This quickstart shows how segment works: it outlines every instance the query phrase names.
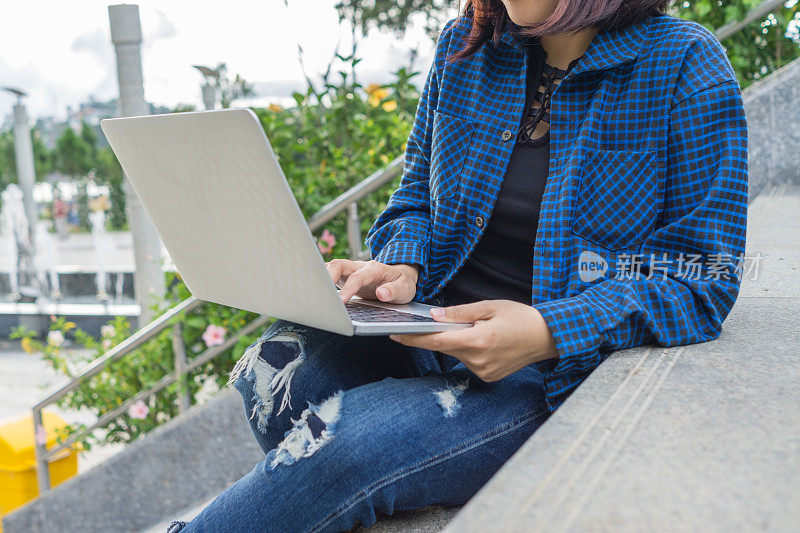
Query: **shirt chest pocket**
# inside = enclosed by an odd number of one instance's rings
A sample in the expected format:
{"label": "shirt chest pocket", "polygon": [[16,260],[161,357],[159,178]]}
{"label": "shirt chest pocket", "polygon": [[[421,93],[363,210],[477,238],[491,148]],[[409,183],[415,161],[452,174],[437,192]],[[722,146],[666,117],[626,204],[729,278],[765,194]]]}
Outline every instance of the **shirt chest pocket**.
{"label": "shirt chest pocket", "polygon": [[431,147],[430,174],[430,189],[431,197],[435,200],[443,199],[455,195],[458,191],[465,160],[473,137],[474,122],[461,118],[435,111],[434,114]]}
{"label": "shirt chest pocket", "polygon": [[579,185],[572,222],[572,232],[609,250],[618,250],[632,247],[643,242],[655,227],[658,208],[658,185],[655,152],[647,151],[612,150],[590,150],[587,155]]}

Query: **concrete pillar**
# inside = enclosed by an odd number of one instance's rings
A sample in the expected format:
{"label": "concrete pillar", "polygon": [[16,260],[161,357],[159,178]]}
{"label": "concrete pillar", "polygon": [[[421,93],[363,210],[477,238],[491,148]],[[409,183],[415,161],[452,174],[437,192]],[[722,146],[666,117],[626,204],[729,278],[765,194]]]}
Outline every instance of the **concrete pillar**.
{"label": "concrete pillar", "polygon": [[33,196],[33,190],[35,182],[35,167],[30,128],[25,105],[20,101],[13,106],[14,121],[15,147],[17,182],[23,193],[23,202],[29,230],[31,246],[31,251],[33,254],[33,238],[38,217],[38,212]]}
{"label": "concrete pillar", "polygon": [[[119,89],[118,113],[120,117],[149,115],[149,107],[144,98],[141,52],[142,36],[138,5],[108,5],[112,41],[115,48]],[[164,277],[161,265],[162,256],[160,239],[127,178],[124,182],[127,215],[133,238],[135,260],[134,289],[137,301],[141,307],[139,327],[143,326],[152,320],[152,313],[149,308],[153,302],[153,296],[162,296],[165,291]]]}
{"label": "concrete pillar", "polygon": [[211,83],[207,81],[202,85],[202,97],[204,105],[206,110],[211,110],[215,109],[215,107],[217,96],[217,87]]}

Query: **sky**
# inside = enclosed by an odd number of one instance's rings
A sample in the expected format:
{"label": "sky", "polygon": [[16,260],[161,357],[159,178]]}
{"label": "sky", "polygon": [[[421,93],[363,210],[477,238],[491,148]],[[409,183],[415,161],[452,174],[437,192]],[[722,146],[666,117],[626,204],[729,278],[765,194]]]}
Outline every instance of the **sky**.
{"label": "sky", "polygon": [[[193,104],[202,109],[200,90],[201,75],[190,66],[196,64],[214,66],[225,61],[231,74],[240,74],[255,86],[257,96],[244,104],[257,105],[286,101],[292,90],[305,87],[298,57],[298,44],[302,47],[306,71],[312,76],[323,71],[333,55],[337,42],[349,53],[352,43],[350,26],[339,24],[333,0],[278,0],[140,0],[139,4],[143,36],[143,65],[146,100],[157,105]],[[66,118],[66,107],[88,100],[90,96],[102,101],[117,96],[115,62],[108,24],[107,0],[0,0],[0,86],[12,86],[27,91],[28,114],[33,118],[50,115],[60,119]],[[394,34],[371,31],[359,44],[361,62],[357,71],[361,83],[388,81],[388,72],[408,63],[409,49],[416,48],[419,52],[415,70],[426,71],[432,59],[433,44],[416,24],[402,40]],[[0,95],[0,122],[10,114],[14,98],[3,91]]]}

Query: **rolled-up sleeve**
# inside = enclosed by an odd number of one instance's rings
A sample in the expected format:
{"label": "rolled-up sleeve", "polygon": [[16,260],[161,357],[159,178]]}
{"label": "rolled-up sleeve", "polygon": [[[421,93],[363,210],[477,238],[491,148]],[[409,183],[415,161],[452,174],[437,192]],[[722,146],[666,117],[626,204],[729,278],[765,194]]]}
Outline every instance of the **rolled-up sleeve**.
{"label": "rolled-up sleeve", "polygon": [[747,128],[740,88],[735,80],[725,80],[700,89],[673,104],[670,111],[664,202],[657,227],[641,246],[639,275],[601,280],[575,296],[535,304],[554,335],[558,357],[538,364],[545,375],[551,408],[556,408],[570,392],[612,351],[648,343],[671,346],[709,341],[717,338],[739,292],[742,260],[745,248],[747,205]]}

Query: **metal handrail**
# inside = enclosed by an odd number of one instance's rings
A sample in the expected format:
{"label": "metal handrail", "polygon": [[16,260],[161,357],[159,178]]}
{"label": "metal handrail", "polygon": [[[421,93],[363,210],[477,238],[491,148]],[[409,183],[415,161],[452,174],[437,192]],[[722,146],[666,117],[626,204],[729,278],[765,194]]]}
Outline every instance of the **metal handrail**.
{"label": "metal handrail", "polygon": [[759,18],[782,7],[786,2],[786,0],[764,0],[762,3],[756,6],[746,13],[744,17],[738,21],[733,21],[726,24],[717,29],[714,33],[717,38],[721,41],[730,37],[745,27]]}
{"label": "metal handrail", "polygon": [[[57,387],[51,388],[50,392],[32,408],[34,431],[34,450],[37,468],[37,478],[40,493],[50,488],[49,470],[47,459],[54,455],[64,447],[58,447],[55,451],[47,449],[46,438],[39,438],[44,433],[42,412],[45,407],[55,402],[92,377],[98,374],[106,367],[139,347],[169,326],[173,318],[184,312],[189,312],[200,306],[203,302],[194,297],[190,297],[167,311],[152,322],[148,324],[98,358],[87,364],[78,374]],[[90,430],[95,428],[100,426],[92,426]]]}
{"label": "metal handrail", "polygon": [[361,223],[357,207],[357,202],[372,193],[389,183],[402,173],[404,154],[394,159],[384,168],[375,172],[324,206],[308,220],[308,224],[311,231],[316,231],[343,211],[348,209],[347,228],[347,237],[350,259],[367,259],[370,254],[368,250],[362,250]]}
{"label": "metal handrail", "polygon": [[[32,408],[35,440],[34,448],[37,470],[37,477],[40,494],[50,488],[48,460],[67,448],[92,431],[107,424],[125,412],[131,405],[160,391],[176,381],[183,380],[188,373],[209,361],[234,345],[241,338],[267,323],[271,318],[260,315],[225,340],[222,344],[208,348],[187,364],[180,324],[173,324],[173,320],[183,313],[191,312],[202,305],[204,301],[191,296],[170,309],[98,358],[86,365],[78,374],[61,385],[54,388]],[[135,350],[171,326],[175,327],[173,333],[173,345],[180,343],[180,347],[176,352],[175,372],[166,375],[149,388],[138,393],[97,419],[94,423],[75,432],[52,448],[47,448],[46,439],[39,438],[43,430],[43,421],[42,412],[45,407],[55,402],[94,376],[98,374],[109,365]],[[189,408],[188,389],[179,394],[179,412]]]}
{"label": "metal handrail", "polygon": [[[187,364],[185,347],[183,343],[181,324],[173,320],[181,314],[190,312],[201,306],[205,302],[192,296],[170,309],[98,358],[87,364],[78,374],[52,389],[33,407],[34,445],[39,490],[40,494],[50,489],[49,459],[61,452],[95,429],[102,427],[124,413],[131,405],[160,391],[179,380],[182,384],[178,404],[180,413],[190,407],[190,400],[185,381],[189,373],[231,347],[241,338],[267,323],[271,318],[261,315],[226,339],[224,343],[207,349]],[[46,439],[37,438],[43,431],[42,409],[57,401],[114,362],[135,350],[171,326],[173,327],[173,349],[175,353],[175,369],[146,390],[141,391],[100,417],[92,424],[73,433],[53,448],[47,449]],[[365,253],[361,248],[360,221],[356,206],[357,202],[390,182],[402,172],[403,156],[399,156],[384,168],[372,174],[320,209],[308,222],[311,232],[315,231],[344,211],[348,210],[347,235],[351,258],[363,258]]]}
{"label": "metal handrail", "polygon": [[375,172],[324,206],[308,220],[309,229],[313,232],[317,230],[351,205],[387,184],[401,174],[404,157],[401,155],[393,160],[384,168]]}

